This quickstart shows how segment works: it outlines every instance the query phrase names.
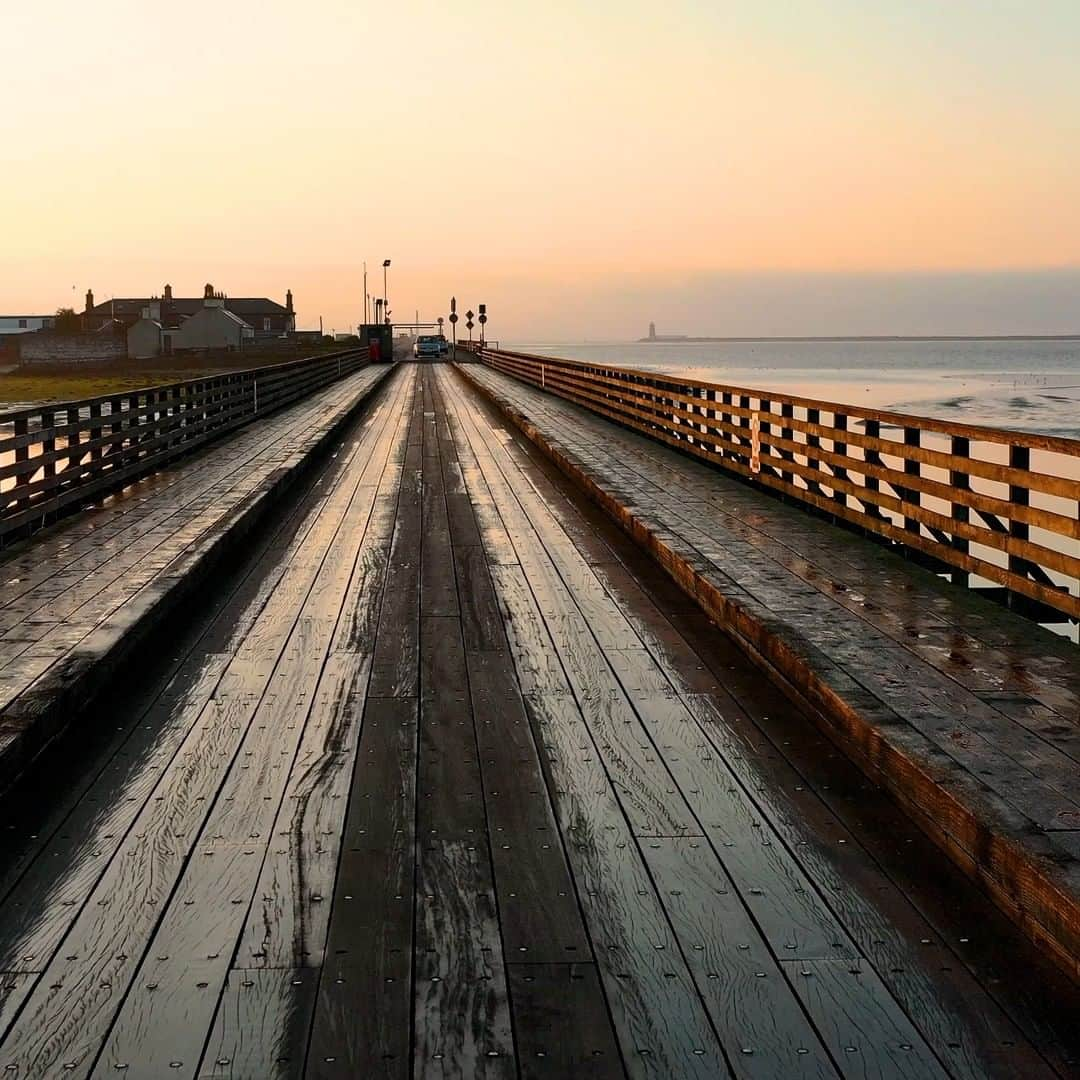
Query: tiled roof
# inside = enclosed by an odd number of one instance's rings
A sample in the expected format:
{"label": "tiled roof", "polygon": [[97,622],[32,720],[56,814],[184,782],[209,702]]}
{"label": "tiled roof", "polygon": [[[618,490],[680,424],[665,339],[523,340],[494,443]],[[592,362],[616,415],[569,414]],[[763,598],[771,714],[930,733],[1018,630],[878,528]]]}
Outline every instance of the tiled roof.
{"label": "tiled roof", "polygon": [[[167,312],[177,315],[192,315],[204,307],[204,298],[175,298],[171,300],[144,298],[117,298],[97,304],[86,313],[94,316],[106,318],[111,317],[140,316],[143,309],[154,303],[161,303],[163,314]],[[286,315],[289,311],[282,305],[266,297],[260,298],[225,298],[226,309],[242,316],[253,315]]]}

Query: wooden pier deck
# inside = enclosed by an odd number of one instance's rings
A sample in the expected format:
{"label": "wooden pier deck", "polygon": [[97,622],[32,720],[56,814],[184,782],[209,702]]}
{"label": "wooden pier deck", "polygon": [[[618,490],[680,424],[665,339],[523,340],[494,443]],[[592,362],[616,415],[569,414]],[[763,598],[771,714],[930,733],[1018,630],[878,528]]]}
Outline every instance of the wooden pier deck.
{"label": "wooden pier deck", "polygon": [[[0,803],[0,1075],[19,1077],[785,1077],[1044,1077],[1080,1075],[1080,991],[759,671],[646,554],[575,490],[451,367],[402,365],[361,418],[343,432],[338,453],[279,498],[277,513],[249,537],[247,558],[222,568],[196,607],[152,653],[114,671],[114,689],[36,762]],[[81,523],[72,518],[47,534],[59,551]]]}

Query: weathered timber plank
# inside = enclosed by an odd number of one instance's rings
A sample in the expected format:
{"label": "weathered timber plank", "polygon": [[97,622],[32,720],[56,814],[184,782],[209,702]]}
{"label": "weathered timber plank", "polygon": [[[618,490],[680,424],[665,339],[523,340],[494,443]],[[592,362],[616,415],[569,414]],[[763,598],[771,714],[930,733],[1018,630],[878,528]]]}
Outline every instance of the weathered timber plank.
{"label": "weathered timber plank", "polygon": [[316,993],[317,974],[309,969],[233,970],[228,976],[198,1074],[198,1080],[290,1080],[299,1075],[304,1060]]}
{"label": "weathered timber plank", "polygon": [[522,1080],[560,1080],[570,1076],[587,1080],[615,1080],[626,1075],[595,965],[583,963],[511,963],[508,968]]}

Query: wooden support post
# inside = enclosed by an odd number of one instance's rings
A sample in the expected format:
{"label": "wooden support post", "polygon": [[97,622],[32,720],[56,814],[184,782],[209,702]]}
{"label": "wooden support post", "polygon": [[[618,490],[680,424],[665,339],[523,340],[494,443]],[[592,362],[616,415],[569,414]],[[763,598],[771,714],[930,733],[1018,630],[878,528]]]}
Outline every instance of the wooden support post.
{"label": "wooden support post", "polygon": [[183,441],[182,424],[182,406],[181,387],[178,385],[172,388],[170,406],[170,427],[171,433],[169,443],[170,447],[178,445]]}
{"label": "wooden support post", "polygon": [[[25,509],[29,504],[29,495],[24,491],[20,496],[20,488],[27,488],[32,474],[25,472],[17,475],[13,491],[17,509]],[[28,435],[29,431],[28,419],[25,415],[17,418],[14,423],[14,433],[16,437]],[[17,446],[14,452],[14,459],[16,464],[27,462],[30,456],[30,450],[29,445]]]}
{"label": "wooden support post", "polygon": [[[792,419],[794,415],[794,406],[792,402],[784,401],[781,407],[781,415],[786,419]],[[793,441],[794,433],[792,426],[784,425],[781,428],[781,436],[784,440]],[[789,470],[781,470],[781,476],[784,482],[790,485],[794,485],[794,474]],[[788,448],[780,451],[782,459],[789,461],[794,461],[794,452]]]}
{"label": "wooden support post", "polygon": [[[846,431],[848,427],[848,415],[841,413],[834,413],[834,426],[838,433]],[[834,485],[833,499],[842,509],[847,507],[847,494]],[[836,454],[846,457],[848,452],[846,441],[842,441],[837,437],[833,438],[833,449]],[[834,476],[839,480],[848,480],[848,471],[846,467],[834,464],[833,469]]]}
{"label": "wooden support post", "polygon": [[709,450],[722,455],[723,450],[721,434],[715,424],[719,416],[716,406],[717,394],[715,389],[710,388],[705,391],[708,405],[705,411],[706,417],[712,420],[713,424],[707,426],[710,436]]}
{"label": "wooden support post", "polygon": [[[1012,468],[1027,472],[1030,468],[1030,450],[1027,446],[1010,445],[1009,463]],[[1011,505],[1028,507],[1030,503],[1030,490],[1026,485],[1009,484],[1009,497]],[[1010,517],[1009,526],[1009,533],[1012,538],[1024,541],[1029,540],[1029,524]],[[1026,577],[1030,576],[1027,561],[1020,557],[1010,554],[1008,558],[1009,572]],[[1010,591],[1009,598],[1010,607],[1012,606],[1015,594]]]}
{"label": "wooden support post", "polygon": [[[950,486],[958,492],[970,490],[970,478],[969,473],[951,468],[949,476]],[[951,439],[951,452],[954,457],[965,458],[970,457],[970,443],[968,438],[954,435]],[[970,520],[970,509],[963,501],[952,500],[951,509],[951,516],[954,521],[967,524]],[[968,539],[954,535],[951,536],[950,545],[956,551],[965,554],[969,551]],[[968,572],[957,567],[951,571],[950,577],[953,583],[966,586],[968,582]]]}
{"label": "wooden support post", "polygon": [[[81,460],[81,433],[77,427],[74,431],[70,432],[67,438],[67,445],[65,455],[66,463],[65,472],[69,472],[72,477],[78,474]],[[79,405],[66,409],[65,418],[68,425],[75,425],[81,420],[81,410]]]}
{"label": "wooden support post", "polygon": [[[880,422],[876,419],[866,419],[865,424],[865,431],[867,436],[876,439],[880,437]],[[879,520],[884,518],[883,510],[875,503],[867,502],[865,506],[865,513],[869,517]],[[867,464],[882,465],[880,454],[877,450],[866,448],[864,452],[864,459]],[[880,482],[878,478],[867,474],[864,478],[864,485],[867,491],[877,493],[880,488]]]}
{"label": "wooden support post", "polygon": [[56,476],[55,450],[55,413],[51,410],[44,410],[41,415],[41,438],[43,479],[50,479]]}
{"label": "wooden support post", "polygon": [[[921,429],[909,426],[904,428],[904,446],[919,447],[921,443]],[[921,476],[921,463],[905,456],[904,463],[904,471],[906,475]],[[917,519],[906,514],[904,514],[904,530],[917,535],[920,533],[920,525]],[[921,505],[921,494],[918,490],[905,488],[903,494],[905,502]]]}
{"label": "wooden support post", "polygon": [[[819,458],[811,453],[812,450],[821,448],[820,437],[815,434],[807,433],[807,460],[809,468],[817,472],[821,470],[821,463]],[[807,408],[807,419],[809,424],[820,424],[820,410],[816,408]],[[820,484],[817,480],[808,477],[806,481],[808,489],[819,496],[823,494]]]}
{"label": "wooden support post", "polygon": [[[102,412],[102,406],[100,401],[91,404],[89,409],[91,422],[89,433],[91,443],[96,442],[101,438],[104,428],[101,422]],[[101,460],[103,456],[103,446],[95,445],[90,452],[90,460],[96,466]]]}

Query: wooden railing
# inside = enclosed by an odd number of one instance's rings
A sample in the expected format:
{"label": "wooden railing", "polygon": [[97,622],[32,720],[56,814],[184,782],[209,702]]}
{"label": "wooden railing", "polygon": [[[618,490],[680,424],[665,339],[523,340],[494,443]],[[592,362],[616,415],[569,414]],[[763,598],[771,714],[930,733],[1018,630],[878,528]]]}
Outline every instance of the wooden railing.
{"label": "wooden railing", "polygon": [[1080,619],[1080,440],[1008,431],[695,380],[648,371],[479,348],[476,355],[492,367],[580,405],[600,415],[916,552],[932,567],[949,570],[954,581],[964,584],[990,583],[1031,614]]}
{"label": "wooden railing", "polygon": [[33,529],[65,511],[116,490],[169,461],[260,417],[306,396],[368,364],[367,349],[353,349],[292,362],[218,374],[187,381],[0,414],[0,542]]}

